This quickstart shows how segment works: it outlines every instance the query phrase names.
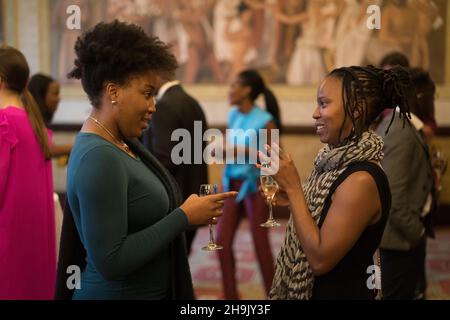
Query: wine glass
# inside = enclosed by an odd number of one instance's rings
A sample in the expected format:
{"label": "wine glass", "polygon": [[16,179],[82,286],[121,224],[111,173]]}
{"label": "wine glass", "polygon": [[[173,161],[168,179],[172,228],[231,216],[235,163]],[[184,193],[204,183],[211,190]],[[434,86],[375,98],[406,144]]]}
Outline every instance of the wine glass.
{"label": "wine glass", "polygon": [[269,228],[274,227],[279,227],[280,225],[273,217],[273,213],[272,202],[275,195],[278,190],[279,187],[273,176],[267,175],[261,175],[260,178],[261,186],[264,193],[269,206],[269,216],[268,220],[264,223],[259,226]]}
{"label": "wine glass", "polygon": [[[210,239],[208,243],[208,244],[203,247],[202,246],[202,250],[207,251],[212,251],[219,250],[223,249],[223,247],[215,243],[213,233],[213,225],[209,223],[209,229]],[[200,187],[199,196],[204,196],[214,194],[218,192],[218,189],[217,184],[202,184]]]}
{"label": "wine glass", "polygon": [[437,187],[437,191],[441,191],[442,187],[441,182],[442,184],[442,177],[445,173],[447,171],[448,159],[444,152],[436,147],[432,147],[431,151],[432,159],[432,166],[435,172],[436,181]]}

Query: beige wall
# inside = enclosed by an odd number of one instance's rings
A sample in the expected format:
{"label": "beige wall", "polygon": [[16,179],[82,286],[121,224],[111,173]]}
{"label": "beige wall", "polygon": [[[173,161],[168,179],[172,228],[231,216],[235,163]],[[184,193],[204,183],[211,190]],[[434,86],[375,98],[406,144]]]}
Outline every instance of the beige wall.
{"label": "beige wall", "polygon": [[[313,162],[317,153],[323,145],[322,145],[315,135],[284,135],[281,140],[282,147],[293,156],[296,165],[299,170],[302,181],[307,177],[312,170],[313,166]],[[209,177],[211,182],[218,183],[220,182],[223,169],[223,165],[209,165]]]}
{"label": "beige wall", "polygon": [[[308,175],[312,170],[315,157],[322,146],[323,146],[315,135],[300,135],[291,134],[283,136],[281,142],[284,149],[291,153],[294,159],[303,181]],[[60,191],[65,190],[66,174],[66,167],[58,165],[57,161],[54,161],[54,172],[55,190]],[[450,204],[450,171],[443,178],[441,198],[441,203]],[[437,137],[432,142],[448,156],[450,156],[450,136],[448,137]],[[210,182],[215,183],[220,183],[223,167],[223,165],[210,165],[209,170]],[[62,143],[71,143],[74,139],[75,133],[55,133],[55,141]]]}

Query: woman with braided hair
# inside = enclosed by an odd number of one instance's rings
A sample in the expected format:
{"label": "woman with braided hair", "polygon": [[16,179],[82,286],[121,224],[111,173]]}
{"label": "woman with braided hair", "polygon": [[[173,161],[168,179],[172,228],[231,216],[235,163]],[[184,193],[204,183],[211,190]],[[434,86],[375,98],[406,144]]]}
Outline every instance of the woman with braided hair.
{"label": "woman with braided hair", "polygon": [[313,114],[320,141],[327,144],[316,157],[313,170],[308,179],[302,184],[298,172],[290,155],[282,151],[275,144],[273,149],[268,148],[279,169],[275,177],[281,189],[275,200],[276,204],[290,206],[291,214],[284,243],[277,259],[276,271],[270,295],[270,299],[375,299],[375,292],[371,276],[375,268],[373,257],[382,237],[390,206],[390,191],[387,179],[380,165],[383,155],[383,140],[368,128],[385,107],[392,108],[399,107],[402,120],[408,123],[411,87],[408,73],[401,66],[386,71],[370,66],[366,67],[346,67],[333,70],[320,85],[317,95],[317,106]]}

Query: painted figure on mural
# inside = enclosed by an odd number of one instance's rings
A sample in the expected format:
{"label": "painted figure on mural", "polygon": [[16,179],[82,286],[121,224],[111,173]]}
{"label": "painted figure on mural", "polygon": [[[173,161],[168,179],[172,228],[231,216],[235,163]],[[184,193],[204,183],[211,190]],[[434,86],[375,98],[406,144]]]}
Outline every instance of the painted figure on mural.
{"label": "painted figure on mural", "polygon": [[280,68],[277,62],[276,56],[280,45],[280,39],[281,23],[276,18],[273,11],[274,9],[277,11],[281,10],[283,0],[244,0],[243,2],[252,9],[253,15],[253,37],[254,45],[258,53],[254,63],[255,67],[260,68],[270,68],[271,72],[277,72]]}
{"label": "painted figure on mural", "polygon": [[222,69],[227,74],[229,73],[233,60],[232,50],[232,46],[225,33],[226,28],[228,19],[232,19],[237,17],[238,13],[237,8],[241,0],[217,0],[217,1],[213,10],[214,43],[214,53]]}
{"label": "painted figure on mural", "polygon": [[319,34],[322,35],[318,39],[319,46],[321,50],[325,67],[327,71],[331,71],[334,67],[335,59],[335,30],[339,15],[341,14],[344,7],[344,0],[322,0],[320,14],[321,12],[322,21],[319,26],[320,29]]}
{"label": "painted figure on mural", "polygon": [[[410,60],[412,66],[418,66],[430,71],[437,82],[442,82],[444,74],[437,76],[435,62],[430,60],[430,50],[442,60],[445,55],[437,44],[433,33],[444,25],[442,14],[448,4],[440,0],[236,0],[51,0],[51,34],[52,56],[59,57],[51,60],[53,76],[63,83],[71,83],[65,76],[73,62],[73,45],[81,30],[70,30],[65,26],[68,16],[67,7],[74,4],[80,6],[82,30],[101,20],[110,21],[117,19],[138,24],[148,33],[159,38],[170,46],[180,66],[178,76],[185,84],[204,82],[223,83],[232,79],[243,69],[256,68],[271,82],[280,82],[292,85],[306,85],[317,83],[328,70],[335,67],[370,64],[378,65],[382,57],[393,51],[403,52]],[[378,30],[367,29],[368,7],[375,4],[381,6],[381,24],[385,27]]]}
{"label": "painted figure on mural", "polygon": [[418,14],[417,32],[413,44],[411,58],[411,64],[417,67],[420,67],[426,70],[429,70],[430,64],[430,57],[429,46],[427,36],[434,30],[440,28],[443,24],[443,20],[434,1],[430,0],[417,0],[410,3],[416,10]]}
{"label": "painted figure on mural", "polygon": [[173,13],[176,8],[176,4],[174,0],[153,0],[154,10],[149,13],[151,25],[150,29],[150,33],[152,36],[156,36],[162,41],[169,45],[177,58],[178,63],[185,63],[187,59],[187,45],[183,46],[182,44],[188,42],[183,42],[182,37],[187,37],[181,28],[181,24],[173,17]]}
{"label": "painted figure on mural", "polygon": [[320,43],[316,40],[322,38],[320,25],[322,21],[323,15],[321,11],[321,1],[308,1],[306,11],[295,15],[288,16],[280,12],[276,12],[277,19],[284,23],[293,25],[300,24],[302,28],[302,34],[296,41],[296,47],[289,64],[287,71],[286,82],[291,85],[306,85],[318,83],[324,76],[326,71],[321,53]]}
{"label": "painted figure on mural", "polygon": [[153,12],[157,12],[158,8],[155,0],[130,0],[126,1],[120,0],[107,0],[106,13],[106,21],[112,21],[116,19],[120,21],[125,21],[130,23],[134,23],[139,25],[145,30],[143,31],[149,32],[150,24],[150,16]]}
{"label": "painted figure on mural", "polygon": [[[287,65],[295,49],[295,41],[299,35],[301,31],[300,25],[280,24],[280,45],[279,50],[277,54],[277,59],[283,68],[284,69]],[[280,12],[281,12],[289,16],[295,15],[305,11],[306,7],[306,0],[283,0]]]}
{"label": "painted figure on mural", "polygon": [[368,46],[367,55],[368,62],[373,64],[378,65],[383,57],[392,52],[400,52],[410,59],[415,36],[417,32],[417,24],[418,16],[416,11],[411,5],[408,0],[390,0],[383,8],[381,14],[381,25],[383,26],[379,31],[377,37],[372,38]]}
{"label": "painted figure on mural", "polygon": [[357,65],[364,65],[366,53],[369,41],[374,31],[368,28],[367,27],[367,7],[372,4],[379,4],[381,1],[365,0],[361,1],[357,0],[345,0],[345,5],[336,27],[335,40],[335,68]]}
{"label": "painted figure on mural", "polygon": [[251,64],[257,57],[257,52],[255,46],[254,46],[252,30],[253,13],[249,6],[244,3],[246,2],[241,2],[238,6],[238,13],[236,17],[228,17],[226,21],[225,32],[225,36],[231,46],[232,57],[230,73],[228,75],[228,80],[230,81],[236,77],[242,70],[249,68]]}
{"label": "painted figure on mural", "polygon": [[178,9],[174,12],[174,16],[181,24],[188,37],[188,62],[185,66],[183,80],[184,83],[189,84],[197,82],[200,70],[204,61],[208,66],[216,83],[222,83],[225,79],[223,72],[214,54],[213,47],[213,31],[201,2],[194,3],[187,0],[178,0]]}

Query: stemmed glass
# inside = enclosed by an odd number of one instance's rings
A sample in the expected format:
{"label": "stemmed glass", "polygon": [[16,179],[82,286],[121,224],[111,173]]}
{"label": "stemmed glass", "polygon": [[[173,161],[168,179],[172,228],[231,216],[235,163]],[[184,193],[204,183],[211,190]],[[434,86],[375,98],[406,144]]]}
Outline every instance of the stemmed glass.
{"label": "stemmed glass", "polygon": [[447,171],[448,159],[446,155],[439,149],[435,147],[434,146],[431,150],[432,160],[432,166],[435,172],[435,173],[437,180],[437,191],[440,192],[442,187],[441,183],[442,177],[445,173]]}
{"label": "stemmed glass", "polygon": [[[262,175],[261,174],[260,179],[261,186],[269,206],[269,216],[268,220],[264,223],[259,226],[269,228],[275,227],[279,227],[280,225],[273,217],[273,213],[272,202],[275,195],[279,188],[279,187],[273,176],[269,175]],[[267,168],[267,164],[262,164],[262,166],[266,166]]]}
{"label": "stemmed glass", "polygon": [[[202,250],[207,251],[212,251],[219,250],[223,249],[223,247],[215,243],[213,233],[213,225],[209,223],[209,229],[210,239],[208,243],[208,244],[203,247],[202,246]],[[204,196],[208,195],[215,194],[218,192],[218,188],[217,184],[201,184],[199,192],[199,196]]]}

